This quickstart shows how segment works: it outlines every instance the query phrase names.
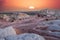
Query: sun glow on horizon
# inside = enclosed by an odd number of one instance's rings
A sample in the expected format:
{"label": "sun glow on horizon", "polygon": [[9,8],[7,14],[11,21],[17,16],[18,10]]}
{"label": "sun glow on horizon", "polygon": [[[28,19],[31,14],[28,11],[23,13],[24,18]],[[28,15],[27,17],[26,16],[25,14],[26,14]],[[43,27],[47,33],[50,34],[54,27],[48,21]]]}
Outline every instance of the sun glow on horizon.
{"label": "sun glow on horizon", "polygon": [[35,9],[35,7],[33,6],[29,6],[29,9]]}
{"label": "sun glow on horizon", "polygon": [[60,8],[60,0],[7,0],[0,2],[1,6],[0,5],[0,10],[6,11],[5,10],[9,11],[12,10],[10,11],[15,10],[38,10],[46,8],[56,9]]}

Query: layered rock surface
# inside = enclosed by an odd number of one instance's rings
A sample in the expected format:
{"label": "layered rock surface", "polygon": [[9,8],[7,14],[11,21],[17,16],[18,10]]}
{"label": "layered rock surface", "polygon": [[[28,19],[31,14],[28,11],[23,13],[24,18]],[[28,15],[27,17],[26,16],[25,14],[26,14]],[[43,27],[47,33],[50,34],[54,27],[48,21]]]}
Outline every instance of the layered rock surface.
{"label": "layered rock surface", "polygon": [[[59,13],[58,14],[56,14],[57,13],[57,11],[50,11],[50,10],[41,10],[41,11],[37,12],[36,13],[38,13],[38,15],[35,15],[35,16],[30,16],[28,18],[23,18],[23,19],[21,18],[21,19],[16,19],[13,22],[9,22],[4,20],[0,20],[0,28],[1,28],[1,30],[0,30],[0,35],[2,35],[2,31],[3,31],[3,34],[5,34],[5,36],[3,35],[5,37],[8,35],[12,34],[12,36],[14,36],[14,38],[13,37],[10,37],[8,38],[8,37],[5,39],[4,38],[1,38],[1,40],[6,40],[7,39],[7,40],[10,40],[10,39],[13,40],[14,39],[14,40],[17,40],[17,37],[15,36],[13,34],[16,34],[19,35],[20,38],[20,35],[22,33],[23,34],[23,33],[34,33],[40,35],[45,38],[45,40],[60,40],[60,16]],[[15,32],[11,32],[14,28]],[[30,12],[27,12],[27,13],[30,13]],[[12,28],[9,27],[12,26]],[[35,13],[34,11],[33,13]],[[40,12],[41,14],[39,14]],[[52,14],[52,13],[54,13]],[[43,14],[41,15],[41,14]],[[2,30],[2,29],[4,29]],[[11,30],[11,29],[13,29]],[[7,32],[7,31],[9,31]],[[7,33],[9,33],[7,34]],[[31,12],[32,13],[32,12]],[[46,14],[46,15],[45,15]],[[59,16],[58,15],[59,15]],[[21,20],[22,19],[22,20]],[[7,29],[8,28],[8,29]],[[9,29],[10,29],[10,30]],[[6,32],[6,33],[5,33]],[[15,32],[16,32],[16,33]],[[12,33],[13,33],[13,34]],[[2,37],[2,36],[1,36]],[[12,39],[11,39],[12,38]],[[18,38],[19,39],[19,38]],[[22,39],[21,40],[22,40]]]}

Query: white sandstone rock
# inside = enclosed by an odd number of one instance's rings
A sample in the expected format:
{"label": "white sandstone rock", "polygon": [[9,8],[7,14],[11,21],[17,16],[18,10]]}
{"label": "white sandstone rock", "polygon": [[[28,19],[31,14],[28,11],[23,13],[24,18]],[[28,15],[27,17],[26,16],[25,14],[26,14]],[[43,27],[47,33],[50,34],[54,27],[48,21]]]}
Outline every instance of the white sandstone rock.
{"label": "white sandstone rock", "polygon": [[0,37],[5,37],[13,35],[16,35],[16,33],[13,27],[7,27],[3,29],[0,29]]}
{"label": "white sandstone rock", "polygon": [[0,38],[0,40],[6,40],[4,38]]}
{"label": "white sandstone rock", "polygon": [[23,19],[31,17],[29,15],[24,13],[20,13],[18,16],[18,19]]}
{"label": "white sandstone rock", "polygon": [[15,36],[12,36],[6,37],[6,40],[45,40],[44,37],[41,36],[36,34],[30,33],[25,33],[23,34]]}

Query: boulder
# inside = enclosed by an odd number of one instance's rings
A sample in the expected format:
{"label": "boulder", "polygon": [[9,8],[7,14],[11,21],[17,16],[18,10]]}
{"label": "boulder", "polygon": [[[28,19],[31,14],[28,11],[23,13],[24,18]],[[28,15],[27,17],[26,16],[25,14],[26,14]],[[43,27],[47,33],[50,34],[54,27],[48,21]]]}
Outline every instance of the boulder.
{"label": "boulder", "polygon": [[45,40],[44,37],[40,36],[36,34],[30,33],[25,33],[20,35],[14,36],[10,36],[5,39],[7,40]]}
{"label": "boulder", "polygon": [[6,40],[4,38],[0,38],[0,40]]}
{"label": "boulder", "polygon": [[16,33],[13,27],[7,27],[3,29],[0,29],[0,37],[6,37],[12,35],[16,35]]}

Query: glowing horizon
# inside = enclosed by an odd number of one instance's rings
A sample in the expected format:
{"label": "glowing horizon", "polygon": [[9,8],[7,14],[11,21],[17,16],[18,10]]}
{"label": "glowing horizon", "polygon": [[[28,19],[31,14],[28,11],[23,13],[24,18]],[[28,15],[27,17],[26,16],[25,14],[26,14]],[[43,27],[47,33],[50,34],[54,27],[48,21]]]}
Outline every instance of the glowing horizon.
{"label": "glowing horizon", "polygon": [[29,5],[28,9],[32,10],[36,8],[34,6],[30,6]]}
{"label": "glowing horizon", "polygon": [[[35,9],[39,10],[37,9],[49,8],[55,8],[60,9],[60,0],[1,0],[0,3],[0,10],[3,10],[1,9],[6,10],[23,10],[21,9],[26,10],[30,10],[34,9],[35,11]],[[33,7],[30,8],[31,4]],[[33,9],[31,9],[31,8],[32,8]]]}

